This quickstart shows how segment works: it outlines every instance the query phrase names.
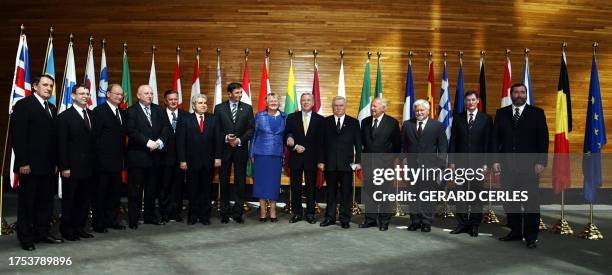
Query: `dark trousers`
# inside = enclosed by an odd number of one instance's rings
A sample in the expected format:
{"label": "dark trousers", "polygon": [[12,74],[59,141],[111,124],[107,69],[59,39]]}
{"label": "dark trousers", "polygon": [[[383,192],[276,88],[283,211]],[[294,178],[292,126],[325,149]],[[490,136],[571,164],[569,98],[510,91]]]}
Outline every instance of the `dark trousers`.
{"label": "dark trousers", "polygon": [[70,236],[78,232],[85,230],[90,203],[90,198],[92,182],[92,178],[76,179],[62,177],[62,197],[61,202],[62,214],[60,228],[61,236]]}
{"label": "dark trousers", "polygon": [[[238,159],[236,151],[229,157],[231,158],[222,161],[220,176],[221,188],[221,209],[220,213],[222,217],[230,216],[237,217],[241,217],[244,211],[243,205],[246,199],[246,160]],[[233,192],[230,191],[230,174],[233,165],[234,171],[234,177]],[[234,199],[235,203],[232,209],[230,211],[230,200],[232,192],[234,195]]]}
{"label": "dark trousers", "polygon": [[456,218],[459,225],[456,226],[464,228],[477,227],[480,225],[482,219],[483,203],[480,199],[478,195],[483,189],[483,181],[468,181],[460,185],[456,186],[455,190],[466,191],[472,191],[476,193],[476,197],[474,201],[467,202],[465,201],[460,201],[456,202]]}
{"label": "dark trousers", "polygon": [[436,190],[438,186],[437,183],[429,181],[417,181],[414,186],[408,188],[414,192],[417,196],[416,201],[409,203],[410,211],[410,216],[411,224],[418,225],[422,224],[429,225],[433,224],[434,218],[435,202],[424,201],[420,201],[419,196],[420,193],[426,191]]}
{"label": "dark trousers", "polygon": [[[294,215],[302,217],[303,215],[315,217],[315,193],[316,175],[317,171],[316,168],[311,170],[312,169],[305,170],[302,165],[299,167],[291,167],[290,179],[291,197],[292,211]],[[304,194],[306,198],[306,213],[303,213],[302,200],[302,195]],[[305,189],[303,191],[302,182],[303,177],[305,180]]]}
{"label": "dark trousers", "polygon": [[351,171],[344,172],[342,171],[325,171],[325,176],[327,188],[327,199],[326,218],[335,221],[336,219],[336,214],[337,194],[339,188],[340,190],[340,207],[339,220],[342,222],[350,222],[351,216],[352,197],[353,179]]}
{"label": "dark trousers", "polygon": [[159,197],[160,214],[164,220],[171,218],[179,217],[181,213],[183,204],[183,185],[186,179],[185,172],[181,170],[178,166],[164,166],[161,173],[161,187],[159,191]]}
{"label": "dark trousers", "polygon": [[119,223],[118,218],[120,203],[121,176],[121,172],[99,172],[97,175],[97,180],[92,197],[93,213],[92,226],[96,229],[104,229],[112,225]]}
{"label": "dark trousers", "polygon": [[214,169],[201,168],[201,169],[187,169],[189,200],[188,221],[192,221],[194,222],[198,220],[202,221],[206,221],[210,219],[212,206],[211,202],[212,194],[212,182],[214,174]]}
{"label": "dark trousers", "polygon": [[507,224],[511,230],[511,234],[515,236],[521,236],[527,241],[535,241],[538,237],[540,214],[540,210],[539,187],[538,178],[535,174],[529,173],[512,173],[512,175],[506,177],[502,176],[502,189],[509,192],[516,191],[527,191],[528,201],[523,201],[505,202],[503,206],[507,216]]}
{"label": "dark trousers", "polygon": [[391,217],[392,213],[365,213],[365,223],[376,223],[380,225],[388,225],[390,222]]}
{"label": "dark trousers", "polygon": [[160,167],[156,166],[146,168],[139,168],[133,167],[128,170],[128,211],[129,225],[133,226],[138,224],[143,203],[143,190],[144,192],[144,221],[147,222],[157,221],[158,218],[155,209],[155,203],[156,189],[158,182],[158,177],[157,175]]}
{"label": "dark trousers", "polygon": [[31,244],[38,238],[49,234],[51,219],[53,212],[53,194],[52,190],[56,188],[51,183],[51,178],[55,175],[49,174],[45,175],[19,174],[18,200],[17,227],[17,236],[19,241],[24,244]]}

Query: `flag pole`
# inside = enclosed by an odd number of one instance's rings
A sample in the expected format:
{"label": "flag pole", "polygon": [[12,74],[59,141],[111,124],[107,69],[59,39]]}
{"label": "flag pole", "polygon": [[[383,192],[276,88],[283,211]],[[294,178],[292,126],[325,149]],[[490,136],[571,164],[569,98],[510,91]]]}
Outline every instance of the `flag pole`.
{"label": "flag pole", "polygon": [[[292,213],[292,192],[290,187],[289,190],[289,202],[285,204],[285,205],[283,208],[283,212],[288,213],[288,214]],[[289,59],[290,63],[290,67],[294,66],[293,65],[293,59],[294,53],[292,49],[290,47],[288,50]],[[268,49],[266,53],[268,56]],[[317,51],[315,50],[312,52],[314,53]],[[316,61],[316,54],[315,56],[315,63]],[[268,207],[270,207],[270,205],[268,202]],[[289,96],[287,93],[287,97]]]}
{"label": "flag pole", "polygon": [[[89,46],[90,48],[93,47],[94,38],[92,34],[89,38]],[[84,84],[87,79],[87,75],[85,72],[83,82]],[[90,56],[90,52],[88,48],[88,52],[87,59],[85,60],[89,60]],[[84,71],[87,71],[87,67],[86,70]],[[90,92],[91,94],[91,91]]]}
{"label": "flag pole", "polygon": [[42,71],[44,74],[46,71],[48,58],[49,52],[49,47],[53,40],[53,36],[54,28],[52,25],[49,29],[49,35],[46,52],[45,55],[44,63]]}
{"label": "flag pole", "polygon": [[[493,209],[491,200],[489,200],[488,205],[488,209],[486,213],[484,214],[483,219],[483,223],[488,224],[499,224],[501,223],[499,219]],[[494,182],[492,173],[489,173],[489,193],[493,192],[492,191],[492,187],[493,183]],[[481,51],[481,57],[484,57],[484,51]]]}
{"label": "flag pole", "polygon": [[[63,88],[65,84],[66,72],[67,72],[68,58],[66,58],[65,63],[63,76],[62,81],[62,93],[59,104],[58,103],[59,106],[60,107],[56,108],[56,113],[59,114],[61,108],[61,104],[63,103],[65,95]],[[69,39],[69,43],[68,50],[70,49],[73,44],[74,37],[73,33],[70,33],[68,37]]]}
{"label": "flag pole", "polygon": [[[539,229],[540,231],[544,231],[549,230],[549,228],[544,222],[542,218],[540,216],[539,223]],[[529,54],[530,50],[529,48],[525,48],[524,51],[525,63],[527,67],[529,60]],[[531,89],[531,87],[528,88]],[[534,102],[530,103],[533,104],[533,103]],[[533,100],[532,98],[531,100]]]}
{"label": "flag pole", "polygon": [[[443,218],[450,218],[455,217],[454,213],[451,210],[447,202],[448,201],[444,201],[444,206],[443,211],[440,216]],[[443,52],[443,59],[444,65],[446,65],[448,56],[447,51]],[[446,184],[445,187],[445,192],[448,192],[448,184]],[[449,89],[448,93],[449,103],[450,101],[450,91]],[[439,111],[438,114],[440,113]]]}
{"label": "flag pole", "polygon": [[[565,218],[564,212],[565,210],[564,189],[562,189],[561,192],[561,202],[560,213],[561,217],[560,219],[554,226],[551,230],[552,233],[557,234],[569,236],[574,234],[573,230],[568,222]],[[563,56],[565,56],[567,44],[564,40],[564,42],[562,42],[562,52]]]}
{"label": "flag pole", "polygon": [[[604,239],[602,234],[598,228],[593,222],[593,205],[592,201],[589,205],[589,223],[585,226],[583,230],[580,234],[579,237],[590,240],[600,240]],[[598,45],[598,42],[594,42],[593,45],[593,57],[596,57],[596,53]]]}
{"label": "flag pole", "polygon": [[[4,179],[4,172],[5,168],[6,156],[8,145],[8,140],[10,129],[11,124],[10,123],[11,117],[11,113],[8,114],[7,128],[5,134],[5,141],[1,167],[0,173],[0,236],[5,235],[9,235],[14,233],[16,223],[11,225],[4,219],[3,211]],[[24,30],[25,28],[23,24],[21,24],[20,29],[19,39],[21,40],[25,32]],[[12,105],[12,100],[8,103]],[[9,173],[13,173],[10,170]]]}
{"label": "flag pole", "polygon": [[[480,85],[480,74],[482,74],[482,71],[485,66],[485,58],[486,52],[485,50],[481,50],[480,53],[480,60],[479,77],[479,86],[478,93],[479,97],[481,100],[480,105],[479,103],[479,111],[483,111],[485,113],[487,113],[486,106],[486,102],[483,102],[483,100],[481,94],[482,93]],[[485,81],[485,92],[486,90],[486,79]],[[485,99],[484,101],[486,101],[486,96]],[[480,109],[481,107],[483,109],[481,110]]]}

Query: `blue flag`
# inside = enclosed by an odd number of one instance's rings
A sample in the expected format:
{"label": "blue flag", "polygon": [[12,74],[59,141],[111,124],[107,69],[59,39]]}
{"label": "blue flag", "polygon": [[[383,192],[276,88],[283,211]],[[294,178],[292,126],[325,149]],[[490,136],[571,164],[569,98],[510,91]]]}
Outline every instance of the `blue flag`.
{"label": "blue flag", "polygon": [[530,76],[529,63],[528,56],[525,56],[525,60],[524,75],[523,84],[526,86],[527,90],[527,99],[526,103],[530,105],[535,106],[535,104],[533,96],[533,88],[531,84]]}
{"label": "blue flag", "polygon": [[409,120],[415,116],[413,106],[415,98],[414,87],[412,73],[412,69],[411,60],[409,60],[407,76],[405,92],[405,100],[404,105],[402,122],[408,120]]}
{"label": "blue flag", "polygon": [[594,54],[592,61],[592,65],[587,112],[583,153],[583,162],[584,188],[583,193],[587,202],[592,203],[594,202],[597,190],[601,185],[603,180],[602,175],[601,154],[601,147],[607,143],[603,111],[601,100],[600,86],[598,74],[596,58]]}
{"label": "blue flag", "polygon": [[446,60],[443,67],[443,73],[441,87],[441,91],[439,105],[439,113],[438,120],[444,124],[447,140],[450,140],[451,129],[452,123],[452,114],[450,100],[449,84],[448,79],[446,65]]}
{"label": "blue flag", "polygon": [[459,72],[457,83],[456,92],[455,96],[454,109],[456,113],[460,113],[464,111],[464,85],[463,76],[462,63],[460,63]]}

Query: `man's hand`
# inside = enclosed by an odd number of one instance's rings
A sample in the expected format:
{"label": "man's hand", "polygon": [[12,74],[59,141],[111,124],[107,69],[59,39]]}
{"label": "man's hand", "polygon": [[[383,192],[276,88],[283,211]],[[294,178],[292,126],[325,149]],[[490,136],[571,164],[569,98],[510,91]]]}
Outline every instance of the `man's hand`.
{"label": "man's hand", "polygon": [[228,134],[225,139],[226,139],[228,144],[232,147],[236,147],[237,146],[236,139],[237,139],[235,135],[233,134]]}
{"label": "man's hand", "polygon": [[215,159],[214,166],[215,167],[220,167],[221,165],[221,159]]}
{"label": "man's hand", "polygon": [[535,167],[535,172],[539,177],[542,174],[545,168],[544,166],[540,164],[536,164]]}
{"label": "man's hand", "polygon": [[150,150],[151,151],[152,151],[159,148],[159,144],[151,140],[149,140],[148,142],[147,140],[147,145],[146,145]]}
{"label": "man's hand", "polygon": [[300,154],[304,152],[307,149],[304,146],[300,145],[296,145],[295,147],[295,151]]}
{"label": "man's hand", "polygon": [[61,171],[62,177],[66,178],[70,178],[70,174],[71,174],[69,169],[67,170],[65,170]]}
{"label": "man's hand", "polygon": [[362,169],[360,164],[355,164],[354,168],[355,166],[355,171],[358,171]]}
{"label": "man's hand", "polygon": [[324,163],[318,163],[317,167],[322,171],[324,171],[325,166]]}
{"label": "man's hand", "polygon": [[292,137],[288,137],[287,140],[287,146],[292,147],[294,146],[294,139]]}
{"label": "man's hand", "polygon": [[181,170],[187,170],[188,168],[187,163],[185,162],[180,162],[179,166]]}
{"label": "man's hand", "polygon": [[21,166],[19,169],[19,173],[22,174],[26,175],[31,173],[31,170],[29,165],[24,165],[26,166]]}

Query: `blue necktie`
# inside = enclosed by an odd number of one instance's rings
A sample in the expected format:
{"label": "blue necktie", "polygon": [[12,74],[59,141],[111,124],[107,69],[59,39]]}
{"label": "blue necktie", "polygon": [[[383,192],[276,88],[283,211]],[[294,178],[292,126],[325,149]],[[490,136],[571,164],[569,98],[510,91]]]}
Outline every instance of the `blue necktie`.
{"label": "blue necktie", "polygon": [[176,132],[177,118],[175,112],[172,112],[172,127],[174,132]]}

